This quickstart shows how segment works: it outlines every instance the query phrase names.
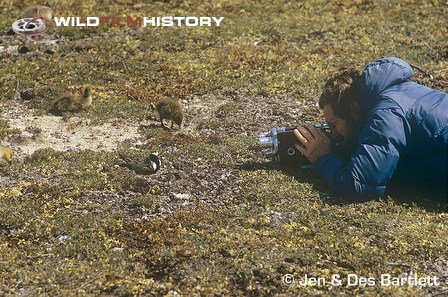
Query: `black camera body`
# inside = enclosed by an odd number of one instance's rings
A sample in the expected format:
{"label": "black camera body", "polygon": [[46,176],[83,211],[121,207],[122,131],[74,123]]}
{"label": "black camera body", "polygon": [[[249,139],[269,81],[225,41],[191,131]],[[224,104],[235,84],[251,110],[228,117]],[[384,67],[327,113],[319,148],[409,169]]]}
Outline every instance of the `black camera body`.
{"label": "black camera body", "polygon": [[[278,128],[272,128],[269,132],[261,134],[259,138],[259,144],[264,148],[264,153],[265,157],[271,158],[279,161],[281,164],[291,166],[304,166],[311,165],[310,161],[295,148],[295,143],[300,143],[299,141],[293,132],[297,127],[282,127]],[[329,134],[330,130],[328,125],[318,124],[314,124],[315,127]]]}

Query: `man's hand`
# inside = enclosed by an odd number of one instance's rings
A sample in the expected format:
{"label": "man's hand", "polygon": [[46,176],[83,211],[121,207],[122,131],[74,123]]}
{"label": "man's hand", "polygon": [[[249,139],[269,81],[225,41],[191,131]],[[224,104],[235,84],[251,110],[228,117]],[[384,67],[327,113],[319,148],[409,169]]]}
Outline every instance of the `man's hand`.
{"label": "man's hand", "polygon": [[295,136],[297,137],[301,144],[296,143],[295,146],[299,151],[309,159],[312,164],[315,164],[319,157],[331,153],[332,149],[331,150],[332,144],[330,137],[323,131],[317,128],[312,125],[306,127],[300,126],[296,129],[294,131]]}

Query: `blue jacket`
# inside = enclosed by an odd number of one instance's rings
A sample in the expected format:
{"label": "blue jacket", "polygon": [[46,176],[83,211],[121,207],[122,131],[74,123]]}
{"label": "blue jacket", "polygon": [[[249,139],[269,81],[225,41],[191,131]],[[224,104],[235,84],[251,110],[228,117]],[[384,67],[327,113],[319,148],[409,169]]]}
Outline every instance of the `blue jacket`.
{"label": "blue jacket", "polygon": [[446,186],[447,180],[448,124],[448,94],[408,81],[414,74],[409,64],[398,58],[384,58],[368,64],[363,71],[364,78],[361,84],[362,95],[361,108],[361,116],[365,121],[359,137],[356,150],[348,160],[333,154],[324,155],[317,160],[315,167],[333,191],[346,198],[358,201],[364,201],[380,197],[385,193],[386,187],[398,167],[409,173],[413,174],[420,179],[427,179]]}

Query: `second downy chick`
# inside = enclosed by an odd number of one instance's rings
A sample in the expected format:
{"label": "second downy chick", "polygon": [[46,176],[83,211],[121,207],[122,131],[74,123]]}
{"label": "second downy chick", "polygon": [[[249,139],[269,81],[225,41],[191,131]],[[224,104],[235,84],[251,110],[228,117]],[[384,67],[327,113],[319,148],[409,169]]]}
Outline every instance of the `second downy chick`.
{"label": "second downy chick", "polygon": [[165,98],[156,102],[154,105],[160,117],[160,121],[163,128],[165,126],[163,121],[164,119],[171,120],[171,128],[173,128],[173,123],[175,123],[181,128],[184,117],[184,113],[181,105],[178,100],[173,99],[169,98]]}
{"label": "second downy chick", "polygon": [[37,18],[41,18],[48,22],[52,22],[54,17],[54,13],[52,9],[50,7],[44,6],[32,6],[24,9],[21,14],[21,18],[31,18],[29,19]]}
{"label": "second downy chick", "polygon": [[60,97],[54,101],[50,112],[54,114],[60,114],[64,112],[68,112],[77,111],[88,108],[92,103],[92,89],[90,85],[84,89],[83,96],[72,94],[65,94]]}

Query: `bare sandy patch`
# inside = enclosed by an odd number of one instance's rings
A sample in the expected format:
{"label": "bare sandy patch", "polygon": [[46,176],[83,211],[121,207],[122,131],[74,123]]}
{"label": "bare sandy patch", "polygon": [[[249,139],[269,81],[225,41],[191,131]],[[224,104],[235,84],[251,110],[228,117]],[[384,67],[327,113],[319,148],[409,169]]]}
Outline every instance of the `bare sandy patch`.
{"label": "bare sandy patch", "polygon": [[7,107],[3,106],[0,113],[2,118],[8,121],[10,128],[19,130],[19,134],[10,135],[2,141],[3,145],[13,148],[17,157],[22,157],[33,154],[37,150],[47,148],[51,148],[58,151],[75,151],[82,150],[105,151],[112,151],[118,148],[121,144],[125,143],[129,146],[133,146],[141,144],[143,140],[142,136],[139,132],[140,123],[135,123],[128,121],[124,123],[114,119],[114,121],[104,123],[100,125],[93,125],[89,119],[79,117],[78,115],[71,115],[67,117],[63,117],[50,115],[33,115],[34,111],[29,109],[19,103],[12,107]]}

